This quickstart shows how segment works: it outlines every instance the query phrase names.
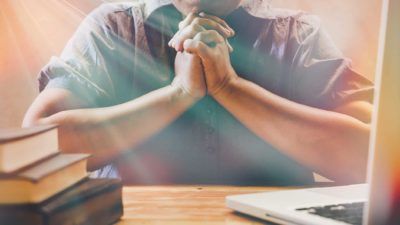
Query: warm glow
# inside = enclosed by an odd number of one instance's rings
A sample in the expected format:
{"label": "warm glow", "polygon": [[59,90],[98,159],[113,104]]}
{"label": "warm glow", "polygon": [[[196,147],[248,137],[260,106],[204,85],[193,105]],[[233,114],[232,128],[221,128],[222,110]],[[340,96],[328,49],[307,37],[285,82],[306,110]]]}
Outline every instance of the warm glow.
{"label": "warm glow", "polygon": [[71,36],[87,13],[103,2],[100,0],[87,0],[83,1],[73,0],[2,0],[0,3],[0,26],[1,30],[0,39],[0,111],[3,117],[0,120],[0,127],[20,126],[23,115],[38,91],[36,79],[36,75],[42,66],[46,64],[52,55],[59,55],[65,44]]}

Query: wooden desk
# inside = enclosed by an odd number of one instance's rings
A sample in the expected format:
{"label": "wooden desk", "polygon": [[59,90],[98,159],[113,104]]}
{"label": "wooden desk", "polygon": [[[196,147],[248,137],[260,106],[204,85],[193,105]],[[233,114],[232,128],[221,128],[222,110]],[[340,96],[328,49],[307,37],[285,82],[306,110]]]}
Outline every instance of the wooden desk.
{"label": "wooden desk", "polygon": [[136,186],[134,187],[124,187],[123,191],[124,211],[124,218],[116,225],[131,225],[136,224],[151,225],[155,224],[160,225],[216,225],[224,224],[247,225],[267,224],[265,222],[236,213],[225,206],[225,196],[235,194],[240,194],[278,190],[289,189],[280,187],[245,187],[223,186]]}

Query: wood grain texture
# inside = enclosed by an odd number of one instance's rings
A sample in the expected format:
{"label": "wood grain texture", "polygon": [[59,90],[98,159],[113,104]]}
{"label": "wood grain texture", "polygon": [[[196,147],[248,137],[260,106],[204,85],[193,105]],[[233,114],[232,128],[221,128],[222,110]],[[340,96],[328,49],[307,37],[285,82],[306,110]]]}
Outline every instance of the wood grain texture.
{"label": "wood grain texture", "polygon": [[225,206],[225,198],[227,195],[240,194],[291,189],[287,187],[246,187],[224,186],[136,186],[134,187],[124,187],[123,192],[124,215],[121,221],[116,225],[131,225],[135,224],[152,225],[156,225],[160,224],[167,225],[217,225],[222,224],[245,225],[269,224],[266,222],[237,213]]}

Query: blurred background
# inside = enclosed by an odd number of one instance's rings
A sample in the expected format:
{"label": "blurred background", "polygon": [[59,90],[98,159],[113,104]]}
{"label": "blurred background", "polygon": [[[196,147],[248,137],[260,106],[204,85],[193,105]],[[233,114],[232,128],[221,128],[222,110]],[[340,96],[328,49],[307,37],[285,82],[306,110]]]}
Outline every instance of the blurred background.
{"label": "blurred background", "polygon": [[[83,18],[93,9],[104,2],[112,2],[112,0],[105,1],[97,0],[0,0],[0,128],[20,126],[25,112],[38,93],[36,77],[42,66],[46,64],[52,55],[59,55],[67,42]],[[336,44],[344,53],[348,57],[352,59],[355,70],[363,74],[370,79],[374,80],[375,63],[377,50],[381,0],[331,0],[327,1],[315,0],[272,0],[271,5],[278,8],[300,9],[319,16],[323,25],[331,35]]]}

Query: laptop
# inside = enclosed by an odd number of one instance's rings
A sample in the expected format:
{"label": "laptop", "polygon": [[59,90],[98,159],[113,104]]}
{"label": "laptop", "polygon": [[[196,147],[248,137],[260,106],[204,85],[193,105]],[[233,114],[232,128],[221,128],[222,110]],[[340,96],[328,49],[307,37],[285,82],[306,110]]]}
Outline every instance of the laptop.
{"label": "laptop", "polygon": [[370,225],[393,224],[400,224],[400,23],[400,0],[383,0],[379,49],[375,79],[376,90],[374,100],[374,110],[372,118],[369,148],[368,177],[368,183],[343,186],[291,190],[230,196],[225,199],[228,207],[242,213],[280,224],[331,225],[358,224]]}

